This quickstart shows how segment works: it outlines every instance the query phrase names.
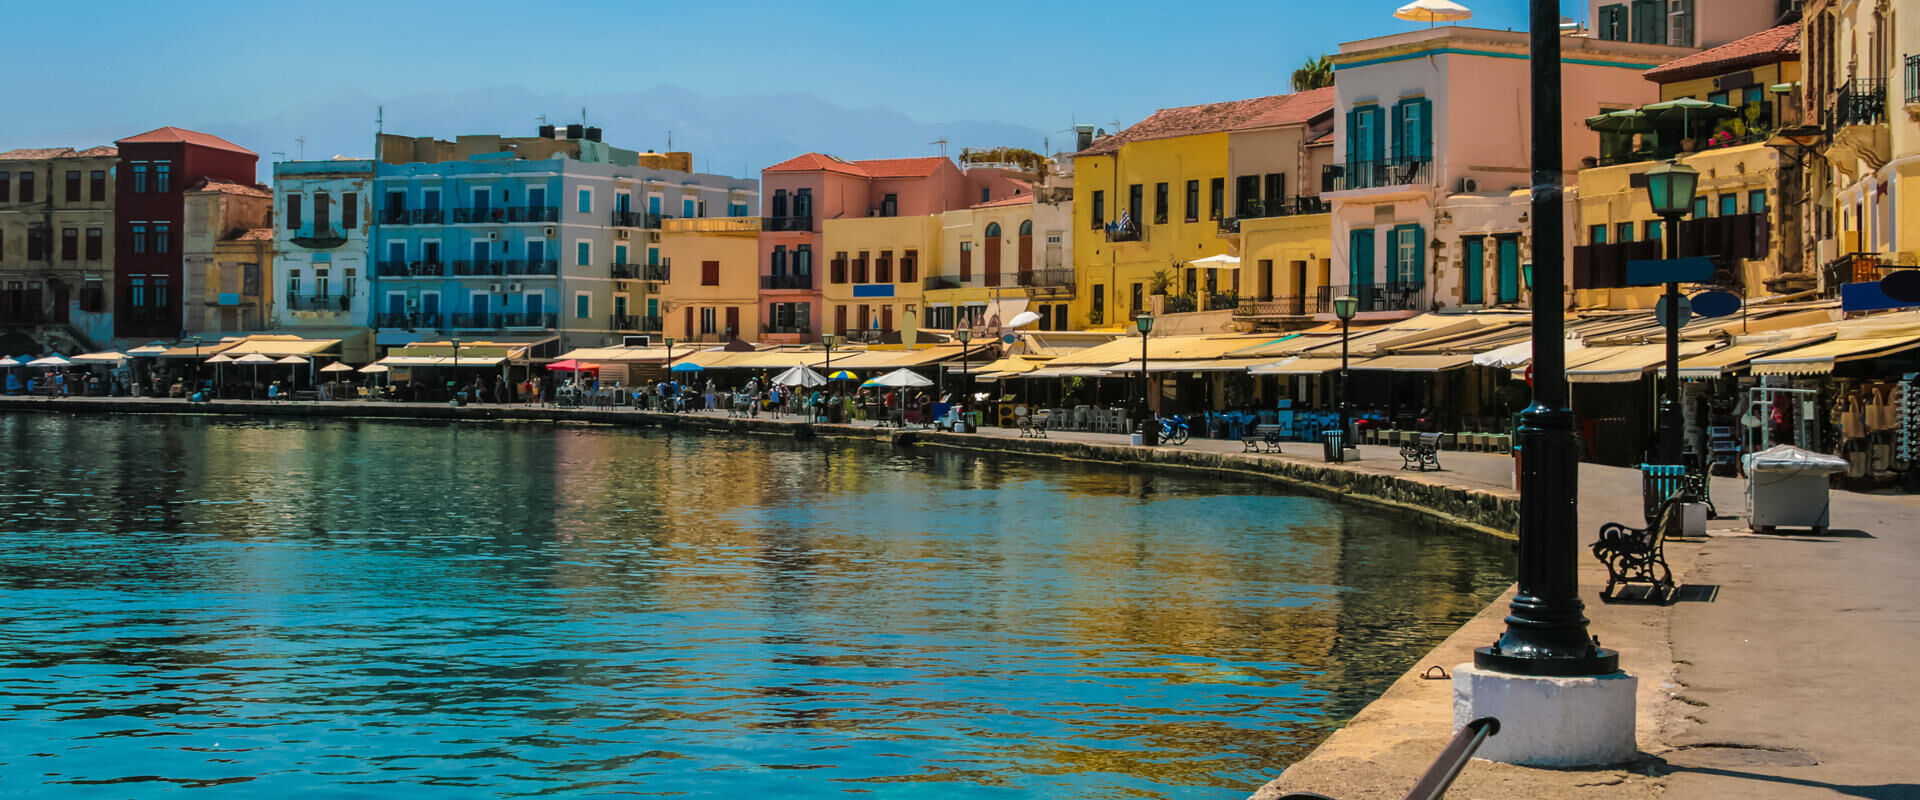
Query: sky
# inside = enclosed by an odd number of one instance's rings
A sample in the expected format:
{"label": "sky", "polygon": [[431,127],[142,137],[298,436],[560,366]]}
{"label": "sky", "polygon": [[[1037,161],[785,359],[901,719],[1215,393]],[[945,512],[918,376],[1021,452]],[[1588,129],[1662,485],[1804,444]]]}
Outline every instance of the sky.
{"label": "sky", "polygon": [[[935,139],[948,138],[950,149],[1007,145],[1063,150],[1074,122],[1125,127],[1158,108],[1283,93],[1294,67],[1347,41],[1422,27],[1391,16],[1405,0],[1210,0],[1200,3],[1109,2],[1079,5],[979,0],[965,4],[902,2],[601,2],[528,3],[331,0],[326,3],[112,0],[86,4],[12,3],[7,14],[12,36],[3,63],[11,74],[39,76],[9,82],[0,148],[98,144],[170,124],[224,136],[270,159],[368,155],[381,105],[387,132],[448,138],[461,133],[533,134],[540,115],[561,125],[587,115],[615,146],[648,149],[693,149],[697,168],[738,175],[809,149],[855,158],[939,154]],[[1523,28],[1527,0],[1465,0],[1478,27]],[[1585,0],[1561,0],[1563,14],[1584,19]]]}

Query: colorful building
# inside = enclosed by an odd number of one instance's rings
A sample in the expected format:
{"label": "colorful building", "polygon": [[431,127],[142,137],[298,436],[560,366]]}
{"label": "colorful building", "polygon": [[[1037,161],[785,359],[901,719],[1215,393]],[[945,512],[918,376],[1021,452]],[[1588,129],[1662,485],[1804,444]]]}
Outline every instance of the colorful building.
{"label": "colorful building", "polygon": [[115,188],[110,176],[118,154],[115,148],[102,146],[77,151],[69,147],[18,149],[0,153],[0,353],[18,354],[101,350],[113,336],[112,281]]}
{"label": "colorful building", "polygon": [[164,127],[119,140],[115,180],[114,304],[116,337],[136,342],[179,336],[184,324],[183,253],[182,239],[185,221],[185,191],[206,178],[251,187],[255,180],[257,154],[216,136],[174,127]]}
{"label": "colorful building", "polygon": [[1332,161],[1335,91],[1330,87],[1295,94],[1228,132],[1231,201],[1225,217],[1211,204],[1222,193],[1209,192],[1209,217],[1218,219],[1218,234],[1240,260],[1240,279],[1234,318],[1250,326],[1286,328],[1308,323],[1321,309],[1320,292],[1327,284],[1331,259],[1329,207],[1321,197],[1319,176]]}
{"label": "colorful building", "polygon": [[663,220],[659,247],[663,264],[677,265],[656,296],[647,298],[648,307],[622,311],[621,287],[616,284],[615,313],[644,313],[657,319],[620,323],[643,330],[658,330],[682,343],[725,343],[735,338],[755,340],[760,330],[759,274],[757,269],[761,218],[755,217]]}
{"label": "colorful building", "polygon": [[1715,48],[1743,38],[1755,32],[1790,22],[1792,13],[1803,0],[1587,0],[1592,37],[1603,40],[1706,49]]}
{"label": "colorful building", "polygon": [[379,138],[375,181],[380,200],[372,249],[376,260],[373,317],[380,347],[463,334],[557,339],[559,350],[617,344],[625,335],[655,332],[637,326],[660,316],[634,312],[659,306],[655,291],[670,278],[658,246],[662,221],[674,218],[746,217],[758,212],[758,181],[692,172],[690,153],[640,153],[603,144],[599,128],[543,126],[538,137],[462,136],[452,142],[384,135]]}
{"label": "colorful building", "polygon": [[264,331],[270,328],[274,310],[272,192],[252,183],[201,178],[183,194],[184,223],[181,229],[182,270],[182,335],[215,340],[226,334],[244,334]]}
{"label": "colorful building", "polygon": [[303,215],[298,225],[275,224],[274,312],[271,325],[280,332],[316,338],[340,338],[346,348],[342,355],[350,362],[362,363],[373,358],[367,333],[370,329],[372,273],[368,253],[375,209],[372,160],[338,159],[332,160],[278,162],[274,164],[274,208],[291,208],[297,195]]}

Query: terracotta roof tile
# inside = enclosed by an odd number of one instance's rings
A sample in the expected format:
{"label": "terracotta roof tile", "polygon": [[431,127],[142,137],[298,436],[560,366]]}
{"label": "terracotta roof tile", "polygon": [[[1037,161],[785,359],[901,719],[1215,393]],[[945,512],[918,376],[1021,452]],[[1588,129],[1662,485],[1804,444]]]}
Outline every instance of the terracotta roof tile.
{"label": "terracotta roof tile", "polygon": [[1306,123],[1323,114],[1330,113],[1335,105],[1335,90],[1331,86],[1282,96],[1283,101],[1241,124],[1236,129],[1241,130],[1276,127]]}
{"label": "terracotta roof tile", "polygon": [[[1227,131],[1241,127],[1265,115],[1285,116],[1284,108],[1294,101],[1295,95],[1275,95],[1241,100],[1163,109],[1118,133],[1098,141],[1076,155],[1100,155],[1116,152],[1123,143]],[[1312,108],[1317,101],[1308,100],[1301,108]]]}
{"label": "terracotta roof tile", "polygon": [[140,143],[171,143],[176,142],[258,156],[253,152],[217,136],[175,127],[167,126],[119,140],[115,144]]}
{"label": "terracotta roof tile", "polygon": [[930,157],[861,160],[853,163],[874,178],[926,177],[933,174],[942,163],[948,163],[944,157]]}
{"label": "terracotta roof tile", "polygon": [[271,193],[261,186],[245,184],[213,178],[202,178],[193,185],[187,191],[209,191],[244,196],[271,198]]}
{"label": "terracotta roof tile", "polygon": [[0,160],[43,160],[66,156],[74,152],[71,147],[59,147],[55,148],[20,148],[0,153]]}
{"label": "terracotta roof tile", "polygon": [[118,148],[110,146],[106,146],[102,145],[89,148],[85,150],[76,152],[64,157],[73,158],[117,157],[118,153]]}
{"label": "terracotta roof tile", "polygon": [[1003,198],[973,205],[969,208],[978,209],[1027,205],[1034,203],[1035,195],[1029,191]]}
{"label": "terracotta roof tile", "polygon": [[1762,31],[1720,46],[1671,61],[1642,73],[1646,79],[1660,83],[1668,83],[1705,77],[1736,71],[1756,66],[1797,59],[1800,52],[1799,23],[1795,22]]}
{"label": "terracotta roof tile", "polygon": [[275,232],[273,228],[251,228],[233,239],[236,241],[273,241]]}
{"label": "terracotta roof tile", "polygon": [[861,176],[868,176],[866,171],[854,163],[819,153],[807,153],[765,168],[763,172],[795,172],[826,171]]}

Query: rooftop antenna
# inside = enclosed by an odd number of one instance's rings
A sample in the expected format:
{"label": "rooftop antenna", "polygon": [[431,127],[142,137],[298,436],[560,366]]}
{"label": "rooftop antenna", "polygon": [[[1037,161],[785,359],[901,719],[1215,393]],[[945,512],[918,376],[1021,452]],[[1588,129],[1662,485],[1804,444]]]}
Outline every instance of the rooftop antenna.
{"label": "rooftop antenna", "polygon": [[667,138],[666,151],[671,152],[673,147],[672,144],[672,134],[670,130],[667,133]]}
{"label": "rooftop antenna", "polygon": [[587,123],[588,115],[587,107],[582,106],[581,109],[581,117],[583,126]]}
{"label": "rooftop antenna", "polygon": [[544,114],[536,115],[536,120],[543,126],[548,124],[548,116]]}
{"label": "rooftop antenna", "polygon": [[272,155],[279,156],[281,161],[286,161],[285,156],[288,154],[284,151],[272,151]]}
{"label": "rooftop antenna", "polygon": [[947,138],[942,138],[928,144],[933,145],[939,145],[941,157],[945,158],[947,154],[947,146],[949,142]]}
{"label": "rooftop antenna", "polygon": [[303,137],[295,137],[295,140],[298,145],[299,160],[304,161],[304,150],[305,138]]}
{"label": "rooftop antenna", "polygon": [[376,129],[377,134],[384,133],[384,105],[377,106]]}

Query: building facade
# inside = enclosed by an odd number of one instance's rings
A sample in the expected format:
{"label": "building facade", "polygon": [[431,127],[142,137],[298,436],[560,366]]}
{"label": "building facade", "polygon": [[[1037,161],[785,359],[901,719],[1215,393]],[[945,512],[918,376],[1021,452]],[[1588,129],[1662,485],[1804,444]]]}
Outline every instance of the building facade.
{"label": "building facade", "polygon": [[760,217],[729,217],[724,218],[664,220],[660,236],[661,260],[676,266],[656,297],[648,297],[646,307],[634,306],[627,309],[621,298],[622,285],[616,284],[614,313],[644,313],[654,319],[619,323],[638,325],[639,330],[663,332],[679,342],[725,343],[735,338],[754,340],[761,329],[758,264]]}
{"label": "building facade", "polygon": [[222,335],[261,332],[270,328],[274,311],[272,192],[255,184],[202,178],[183,194],[182,267],[182,335],[216,339]]}
{"label": "building facade", "polygon": [[1761,30],[1789,22],[1804,0],[1588,0],[1591,36],[1602,40],[1705,49],[1719,47]]}
{"label": "building facade", "polygon": [[249,186],[254,185],[257,154],[216,136],[174,127],[164,127],[119,140],[115,174],[114,289],[115,337],[134,342],[177,337],[184,326],[182,239],[185,219],[185,191],[205,178]]}
{"label": "building facade", "polygon": [[370,328],[372,276],[369,249],[375,213],[373,160],[337,159],[333,160],[278,162],[274,164],[273,207],[279,209],[300,208],[301,215],[296,225],[283,218],[273,227],[276,252],[272,293],[276,301],[271,326],[278,332],[321,338],[339,338],[353,345],[341,355],[352,363],[372,359],[365,334]]}
{"label": "building facade", "polygon": [[[1311,321],[1314,314],[1322,313],[1331,259],[1329,206],[1320,196],[1320,176],[1332,161],[1334,90],[1330,87],[1290,95],[1288,100],[1228,132],[1230,184],[1208,193],[1209,217],[1218,219],[1218,235],[1228,242],[1230,251],[1241,259],[1235,318],[1248,325],[1291,327]],[[1223,215],[1216,215],[1215,196],[1227,204]]]}
{"label": "building facade", "polygon": [[634,310],[659,307],[655,291],[670,279],[659,249],[662,221],[673,218],[748,217],[758,212],[758,181],[690,172],[690,153],[640,153],[604,145],[598,129],[546,127],[538,137],[463,136],[454,142],[382,136],[375,180],[379,203],[371,253],[376,262],[373,317],[379,345],[387,346],[454,335],[558,336],[561,349],[616,344],[626,335],[650,331],[619,326],[659,317]]}
{"label": "building facade", "polygon": [[112,280],[115,189],[112,174],[118,151],[111,147],[63,148],[16,149],[0,154],[0,352],[13,355],[100,350],[113,337]]}

